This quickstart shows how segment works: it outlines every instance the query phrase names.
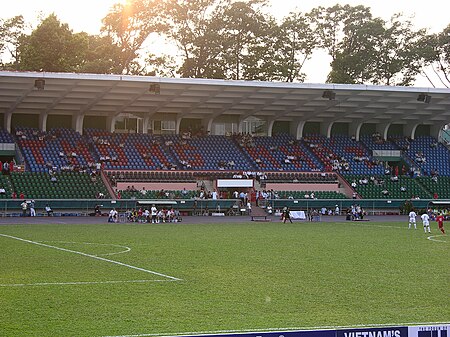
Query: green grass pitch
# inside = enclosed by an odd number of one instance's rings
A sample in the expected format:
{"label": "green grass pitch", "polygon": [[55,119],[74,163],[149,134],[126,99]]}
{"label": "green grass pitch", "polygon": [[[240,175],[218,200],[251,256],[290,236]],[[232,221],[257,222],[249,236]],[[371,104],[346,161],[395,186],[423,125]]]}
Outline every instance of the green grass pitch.
{"label": "green grass pitch", "polygon": [[434,227],[435,241],[428,240],[420,225],[417,230],[407,230],[407,223],[317,223],[299,222],[292,224],[247,222],[247,223],[179,224],[21,225],[0,225],[0,336],[19,336],[136,336],[168,335],[212,331],[246,331],[270,329],[296,329],[313,327],[432,322],[450,322],[449,290],[450,286],[449,249],[448,237],[440,235]]}

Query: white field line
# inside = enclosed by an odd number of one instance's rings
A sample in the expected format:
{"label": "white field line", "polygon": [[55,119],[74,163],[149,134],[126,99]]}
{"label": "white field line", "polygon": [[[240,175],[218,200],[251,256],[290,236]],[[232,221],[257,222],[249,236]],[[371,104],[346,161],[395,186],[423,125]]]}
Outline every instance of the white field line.
{"label": "white field line", "polygon": [[427,239],[431,241],[444,243],[448,243],[447,242],[446,240],[433,239],[437,237],[441,238],[444,236],[440,235],[431,235],[433,236],[428,236]]}
{"label": "white field line", "polygon": [[107,259],[102,257],[73,250],[63,248],[46,244],[25,239],[4,234],[0,234],[1,236],[33,244],[49,248],[57,249],[58,250],[72,253],[77,254],[99,260],[123,266],[129,268],[148,273],[164,277],[173,280],[177,281],[181,281],[181,279],[160,273],[142,268],[123,263],[118,261]]}
{"label": "white field line", "polygon": [[441,325],[448,325],[450,322],[409,322],[407,323],[394,323],[361,325],[332,326],[301,327],[281,328],[252,329],[238,330],[226,330],[206,331],[190,332],[168,333],[156,333],[138,334],[126,335],[104,336],[101,337],[148,337],[152,336],[156,337],[171,336],[176,336],[180,337],[193,335],[197,336],[208,335],[233,334],[266,333],[279,333],[281,336],[283,332],[302,331],[330,330],[354,328],[368,328],[404,326]]}
{"label": "white field line", "polygon": [[93,255],[98,256],[108,256],[120,254],[129,252],[131,249],[130,247],[121,245],[113,244],[100,243],[80,242],[57,241],[38,241],[36,242],[43,243],[54,243],[75,244],[91,245],[98,246],[109,246],[121,248],[124,248],[124,250],[116,252]]}
{"label": "white field line", "polygon": [[82,285],[105,284],[109,284],[132,283],[139,283],[162,282],[173,282],[176,280],[169,280],[166,279],[162,280],[127,280],[119,281],[121,280],[113,281],[94,281],[88,282],[90,281],[84,282],[44,282],[38,283],[6,284],[0,284],[0,287],[29,287],[36,286],[69,285]]}

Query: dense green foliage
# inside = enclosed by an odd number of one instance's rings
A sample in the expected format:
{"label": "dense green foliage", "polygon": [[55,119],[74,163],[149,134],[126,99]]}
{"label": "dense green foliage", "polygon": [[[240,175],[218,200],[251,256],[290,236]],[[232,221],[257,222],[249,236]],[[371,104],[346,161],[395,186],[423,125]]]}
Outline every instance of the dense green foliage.
{"label": "dense green foliage", "polygon": [[[165,224],[37,225],[2,225],[0,233],[98,256],[183,279],[176,281],[92,258],[0,236],[0,251],[2,270],[0,275],[1,321],[0,336],[91,336],[147,334],[179,334],[186,332],[228,330],[281,329],[362,324],[449,321],[448,238],[440,237],[444,242],[429,241],[421,229],[407,230],[407,223],[304,223],[284,224],[274,222],[270,223]],[[157,280],[166,282],[4,286],[10,284],[29,284],[53,282],[131,281],[132,280]],[[132,251],[115,255],[100,255],[123,251],[123,247],[109,246],[104,244],[128,246]],[[433,223],[433,235],[439,235]]]}
{"label": "dense green foliage", "polygon": [[311,58],[314,51],[325,50],[329,54],[332,69],[328,76],[328,82],[394,85],[412,85],[417,75],[425,72],[431,66],[443,85],[449,86],[449,26],[441,34],[427,34],[426,29],[415,29],[412,22],[398,14],[393,14],[390,20],[373,17],[370,8],[365,6],[335,5],[327,8],[319,6],[307,13],[293,12],[278,20],[270,14],[267,0],[236,1],[231,0],[130,0],[125,4],[117,2],[103,19],[100,36],[73,32],[53,14],[44,19],[29,33],[22,16],[0,20],[0,57],[6,63],[0,63],[3,69],[43,71],[83,72],[231,79],[238,80],[299,81],[305,80],[304,66]]}

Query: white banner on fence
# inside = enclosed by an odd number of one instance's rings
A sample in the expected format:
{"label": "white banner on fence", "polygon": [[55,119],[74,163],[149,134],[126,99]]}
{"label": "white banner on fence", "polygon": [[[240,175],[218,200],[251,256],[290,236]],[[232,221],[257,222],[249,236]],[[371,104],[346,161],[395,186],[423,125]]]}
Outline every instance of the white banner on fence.
{"label": "white banner on fence", "polygon": [[223,188],[230,187],[246,187],[250,188],[253,187],[253,180],[251,179],[218,179],[217,182],[217,186],[218,188],[225,187]]}

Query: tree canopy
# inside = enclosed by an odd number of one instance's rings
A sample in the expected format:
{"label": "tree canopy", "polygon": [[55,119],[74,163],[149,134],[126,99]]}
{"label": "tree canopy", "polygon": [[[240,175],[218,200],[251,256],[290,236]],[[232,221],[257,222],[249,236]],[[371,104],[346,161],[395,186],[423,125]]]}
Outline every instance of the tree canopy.
{"label": "tree canopy", "polygon": [[419,74],[426,75],[431,70],[447,88],[450,84],[450,25],[438,34],[427,34],[426,29],[415,29],[412,21],[399,14],[393,14],[390,20],[373,17],[370,8],[364,6],[336,5],[329,7],[316,7],[308,13],[293,12],[278,20],[268,12],[267,0],[129,0],[126,4],[116,3],[102,21],[101,34],[75,33],[53,13],[42,20],[36,27],[30,30],[21,16],[0,20],[0,68],[5,69],[43,71],[130,74],[244,80],[303,82],[306,77],[304,68],[316,51],[324,50],[329,55],[331,68],[327,82],[393,85],[412,85]]}

